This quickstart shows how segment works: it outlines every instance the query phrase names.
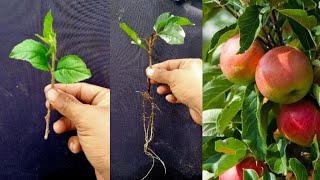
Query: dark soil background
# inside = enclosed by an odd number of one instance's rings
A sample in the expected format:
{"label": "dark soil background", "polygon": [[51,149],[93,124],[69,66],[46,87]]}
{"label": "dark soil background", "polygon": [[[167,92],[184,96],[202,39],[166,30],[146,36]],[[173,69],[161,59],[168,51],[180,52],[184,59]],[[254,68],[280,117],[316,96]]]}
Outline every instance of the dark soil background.
{"label": "dark soil background", "polygon": [[[110,79],[112,91],[111,96],[111,175],[112,179],[140,179],[146,174],[150,167],[152,162],[143,152],[144,135],[141,117],[142,96],[135,91],[143,91],[147,89],[145,69],[148,65],[148,57],[146,52],[136,46],[130,44],[130,39],[119,27],[120,23],[124,22],[131,27],[142,37],[150,35],[153,31],[152,27],[159,15],[165,12],[171,12],[175,15],[187,17],[197,26],[183,28],[186,30],[186,40],[184,45],[178,46],[172,46],[159,39],[154,49],[155,60],[154,63],[158,63],[168,59],[183,58],[201,58],[202,33],[201,26],[202,13],[201,8],[201,1],[193,1],[192,4],[184,1],[162,0],[139,0],[133,1],[123,0],[111,1],[111,48]],[[156,103],[162,111],[157,113],[155,119],[155,136],[150,146],[161,158],[166,164],[168,171],[167,175],[164,175],[164,170],[160,163],[157,163],[148,179],[201,179],[201,127],[195,124],[191,118],[188,110],[185,106],[167,103],[163,96],[156,94],[156,87],[152,86],[152,94]]]}
{"label": "dark soil background", "polygon": [[[40,0],[0,0],[0,100],[1,104],[0,117],[0,180],[9,180],[23,179],[27,180],[44,179],[95,179],[94,171],[83,154],[75,155],[70,152],[67,146],[68,138],[73,134],[56,135],[52,130],[47,141],[43,139],[45,124],[44,116],[46,115],[45,98],[43,91],[44,87],[50,83],[50,74],[34,69],[28,62],[9,59],[8,57],[13,47],[25,39],[30,38],[39,40],[33,35],[37,33],[42,34],[43,20],[47,12],[51,9],[54,17],[54,27],[56,31],[58,40],[58,58],[70,54],[79,55],[93,72],[93,76],[87,82],[109,88],[109,77],[108,73],[110,57],[109,38],[110,13],[108,1],[102,0],[89,1],[85,0],[56,0],[52,1]],[[59,119],[59,115],[53,112],[52,121]]]}
{"label": "dark soil background", "polygon": [[[58,38],[58,58],[70,54],[79,55],[93,72],[93,77],[86,82],[106,87],[111,88],[111,179],[141,179],[151,167],[151,160],[143,154],[144,137],[141,119],[141,95],[135,91],[142,91],[146,89],[146,82],[145,69],[148,65],[147,54],[135,46],[131,45],[129,39],[119,28],[120,22],[125,22],[137,31],[142,36],[148,36],[152,31],[152,26],[158,16],[164,12],[171,12],[177,15],[187,17],[197,25],[185,28],[187,35],[185,45],[179,46],[170,46],[160,40],[155,48],[155,63],[174,58],[201,58],[201,23],[202,13],[200,0],[194,0],[191,4],[183,1],[163,0],[137,0],[133,1],[123,0],[112,1],[100,0],[89,1],[83,0],[56,0],[52,1],[40,0],[1,0],[0,5],[0,100],[1,104],[0,117],[0,180],[31,179],[95,179],[94,171],[83,154],[73,155],[67,147],[68,138],[75,132],[67,133],[63,135],[57,135],[52,131],[47,142],[43,140],[45,124],[44,116],[46,115],[44,88],[50,81],[50,74],[35,69],[27,62],[9,59],[8,56],[15,45],[28,38],[37,39],[34,34],[42,34],[42,25],[44,16],[51,9],[55,20],[54,25]],[[163,168],[157,163],[149,179],[201,179],[201,127],[193,122],[186,107],[167,103],[164,97],[154,93],[154,98],[161,111],[157,113],[155,123],[155,137],[150,147],[166,162],[168,170],[167,176],[163,174]],[[53,113],[52,122],[60,118],[59,113]]]}

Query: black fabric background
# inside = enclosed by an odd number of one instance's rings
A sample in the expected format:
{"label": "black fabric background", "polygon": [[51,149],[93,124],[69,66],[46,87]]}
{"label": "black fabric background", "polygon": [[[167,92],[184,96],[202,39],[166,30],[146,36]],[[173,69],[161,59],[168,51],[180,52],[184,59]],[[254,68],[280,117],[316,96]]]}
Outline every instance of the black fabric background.
{"label": "black fabric background", "polygon": [[[135,46],[130,44],[130,40],[124,32],[119,29],[119,24],[125,22],[143,37],[147,36],[153,32],[152,26],[159,15],[164,12],[171,12],[176,15],[187,17],[197,25],[185,28],[186,32],[186,41],[184,45],[180,46],[172,46],[165,44],[161,39],[155,47],[155,51],[156,63],[169,59],[180,58],[201,58],[201,41],[202,37],[201,28],[202,13],[199,1],[196,1],[197,8],[187,3],[176,2],[171,0],[138,0],[134,1],[122,0],[118,0],[111,3],[111,12],[112,16],[111,25],[111,48],[110,79],[112,91],[111,96],[111,179],[140,179],[147,173],[153,161],[143,154],[144,135],[141,119],[141,95],[135,91],[141,91],[146,90],[146,82],[145,69],[148,65],[147,53]],[[182,105],[176,105],[167,103],[163,96],[153,93],[156,102],[162,111],[156,115],[155,122],[155,137],[150,147],[159,155],[166,164],[168,172],[165,176],[162,167],[158,162],[149,179],[201,179],[201,127],[195,124],[191,118],[188,109]],[[154,86],[151,92],[156,92]]]}
{"label": "black fabric background", "polygon": [[[46,113],[45,100],[43,89],[50,81],[50,76],[46,73],[32,68],[30,64],[24,61],[16,61],[8,58],[9,54],[14,46],[27,38],[38,39],[33,35],[37,33],[42,34],[42,24],[45,14],[51,9],[55,20],[54,25],[58,38],[58,57],[74,53],[84,59],[93,73],[93,77],[88,82],[109,88],[108,68],[110,59],[109,38],[110,13],[108,1],[102,0],[89,1],[85,0],[0,0],[0,108],[0,180],[12,179],[19,179],[95,179],[93,168],[89,164],[83,154],[74,155],[68,150],[67,145],[68,138],[73,133],[68,133],[64,135],[56,135],[52,130],[47,141],[43,140],[45,123],[44,117]],[[60,116],[55,112],[51,120],[55,122]]]}

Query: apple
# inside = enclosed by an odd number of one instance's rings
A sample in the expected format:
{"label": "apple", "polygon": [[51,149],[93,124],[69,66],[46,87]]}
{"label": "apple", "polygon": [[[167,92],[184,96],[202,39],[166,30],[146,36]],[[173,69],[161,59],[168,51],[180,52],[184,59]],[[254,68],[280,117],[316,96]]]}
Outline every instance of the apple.
{"label": "apple", "polygon": [[240,162],[240,163],[233,167],[229,169],[219,176],[219,180],[243,180],[243,170],[246,169],[252,169],[256,171],[260,178],[262,175],[262,171],[265,170],[266,172],[267,168],[266,165],[261,161],[256,161],[255,158],[250,156]]}
{"label": "apple", "polygon": [[304,146],[311,146],[313,139],[315,135],[319,130],[319,112],[315,104],[310,100],[303,99],[303,100],[297,102],[292,104],[286,105],[281,106],[278,114],[277,123],[278,128],[281,134],[289,140],[299,145]]}
{"label": "apple", "polygon": [[240,36],[236,35],[228,40],[224,45],[221,52],[220,59],[220,66],[223,73],[226,78],[230,81],[236,84],[241,85],[247,85],[254,81],[255,75],[256,67],[258,63],[261,58],[265,53],[263,49],[257,41],[254,41],[248,50],[242,54],[237,54],[240,49]]}
{"label": "apple", "polygon": [[261,59],[258,64],[256,71],[255,78],[257,86],[262,95],[274,102],[282,104],[290,104],[298,101],[302,99],[309,91],[312,85],[313,81],[313,71],[311,63],[307,56],[303,53],[297,49],[290,47],[285,46],[281,46],[273,49],[266,53]]}

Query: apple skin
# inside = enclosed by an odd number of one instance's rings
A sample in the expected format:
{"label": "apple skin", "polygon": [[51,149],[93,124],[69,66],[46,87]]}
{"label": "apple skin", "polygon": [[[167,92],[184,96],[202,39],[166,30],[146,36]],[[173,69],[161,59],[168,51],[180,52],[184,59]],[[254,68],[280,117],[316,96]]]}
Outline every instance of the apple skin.
{"label": "apple skin", "polygon": [[229,169],[219,176],[219,180],[243,180],[243,169],[252,169],[256,171],[260,178],[262,175],[262,170],[263,168],[266,172],[268,170],[265,164],[261,161],[256,161],[255,158],[250,156],[240,162],[240,163],[233,167]]}
{"label": "apple skin", "polygon": [[302,99],[309,91],[312,85],[313,81],[313,69],[309,59],[302,52],[297,49],[290,47],[285,46],[281,46],[273,49],[266,53],[259,62],[256,71],[255,78],[257,86],[262,95],[274,102],[282,104],[290,104],[298,101]]}
{"label": "apple skin", "polygon": [[277,123],[278,128],[280,132],[284,137],[293,142],[299,145],[304,146],[310,147],[312,143],[314,136],[318,133],[319,125],[319,112],[315,104],[310,100],[303,99],[303,100],[297,102],[292,104],[286,105],[281,106],[278,114]]}
{"label": "apple skin", "polygon": [[256,67],[261,57],[266,53],[257,41],[254,41],[248,50],[242,54],[237,54],[240,49],[240,36],[236,35],[228,40],[223,47],[221,52],[220,59],[220,66],[223,73],[226,78],[230,81],[238,85],[248,85],[254,81],[255,75]]}

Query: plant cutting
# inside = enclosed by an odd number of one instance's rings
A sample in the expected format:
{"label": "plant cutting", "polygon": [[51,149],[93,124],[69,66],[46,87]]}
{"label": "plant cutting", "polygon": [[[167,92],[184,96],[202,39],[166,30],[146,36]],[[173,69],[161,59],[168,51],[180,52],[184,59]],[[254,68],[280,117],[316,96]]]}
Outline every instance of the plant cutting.
{"label": "plant cutting", "polygon": [[[120,28],[132,39],[131,43],[138,46],[146,51],[148,56],[149,68],[152,68],[153,60],[153,49],[155,44],[159,38],[163,40],[168,44],[173,45],[179,45],[184,44],[185,33],[182,27],[185,26],[194,25],[191,21],[184,17],[175,16],[171,13],[167,12],[162,14],[157,18],[156,22],[153,27],[154,32],[145,38],[141,38],[134,30],[124,23],[120,24]],[[145,140],[144,149],[144,153],[152,159],[152,165],[150,169],[147,173],[142,179],[145,179],[153,169],[155,161],[155,159],[161,162],[163,166],[166,174],[166,170],[165,163],[161,159],[149,146],[154,137],[154,131],[155,111],[160,109],[159,108],[154,101],[151,92],[151,86],[150,79],[147,79],[147,87],[145,91],[141,92],[142,98],[142,119],[144,130]]]}
{"label": "plant cutting", "polygon": [[[37,37],[44,42],[41,43],[32,39],[28,39],[15,46],[9,56],[10,58],[18,60],[23,60],[29,62],[35,68],[42,71],[50,73],[51,77],[51,87],[54,88],[55,81],[62,83],[73,83],[77,82],[82,81],[91,77],[91,71],[87,67],[84,61],[79,57],[75,55],[68,55],[58,59],[57,54],[57,45],[56,34],[53,28],[53,17],[51,11],[49,11],[44,19],[43,28],[43,35],[36,34],[36,38]],[[49,108],[45,117],[46,125],[44,139],[48,139],[48,137],[50,130],[50,120],[51,112]]]}
{"label": "plant cutting", "polygon": [[[234,179],[234,174],[241,174],[236,178],[256,180],[287,179],[292,178],[300,180],[306,180],[311,177],[315,179],[320,179],[320,151],[319,147],[320,125],[319,111],[320,107],[320,44],[320,12],[318,0],[239,0],[215,0],[204,2],[204,25],[214,21],[218,24],[220,18],[225,20],[216,32],[211,37],[209,43],[205,44],[203,82],[204,80],[203,95],[203,169],[204,179]],[[248,157],[252,157],[261,164],[267,167],[268,171],[246,166],[236,169]]]}

